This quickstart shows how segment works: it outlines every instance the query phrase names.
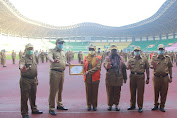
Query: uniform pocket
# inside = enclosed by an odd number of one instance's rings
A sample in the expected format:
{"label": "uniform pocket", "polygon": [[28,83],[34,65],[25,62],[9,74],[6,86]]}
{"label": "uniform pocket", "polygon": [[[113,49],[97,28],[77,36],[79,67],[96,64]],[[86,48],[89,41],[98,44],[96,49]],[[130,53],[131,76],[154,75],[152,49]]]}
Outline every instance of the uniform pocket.
{"label": "uniform pocket", "polygon": [[145,63],[141,62],[140,63],[140,67],[143,68],[145,67]]}

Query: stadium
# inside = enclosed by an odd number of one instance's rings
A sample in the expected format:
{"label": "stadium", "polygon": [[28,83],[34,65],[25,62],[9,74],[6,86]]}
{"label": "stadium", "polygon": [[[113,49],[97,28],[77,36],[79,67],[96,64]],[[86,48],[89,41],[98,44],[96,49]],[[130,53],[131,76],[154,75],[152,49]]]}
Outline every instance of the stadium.
{"label": "stadium", "polygon": [[[61,27],[57,26],[53,26],[35,21],[25,17],[18,11],[15,8],[8,0],[1,0],[1,17],[0,21],[2,25],[0,26],[1,31],[0,35],[1,37],[0,44],[1,50],[4,49],[10,51],[13,49],[17,51],[22,50],[23,45],[30,41],[32,43],[35,45],[40,44],[40,46],[34,46],[38,49],[48,49],[52,47],[53,42],[58,38],[63,38],[67,42],[64,50],[70,49],[74,51],[78,51],[80,50],[87,51],[89,43],[94,43],[98,47],[103,48],[109,46],[113,43],[117,44],[120,50],[126,49],[130,49],[134,45],[140,45],[143,50],[147,50],[152,51],[156,50],[157,46],[161,41],[167,47],[174,47],[176,41],[177,33],[177,28],[176,19],[177,13],[175,12],[176,6],[177,8],[176,0],[167,0],[156,13],[149,18],[134,24],[118,27],[103,26],[103,25],[92,23],[82,23],[70,26]],[[141,44],[141,41],[146,42],[146,46]],[[14,41],[18,44],[13,48]],[[8,40],[12,43],[7,45]],[[177,49],[169,48],[170,51]]]}
{"label": "stadium", "polygon": [[[0,118],[20,117],[20,92],[19,83],[20,73],[18,68],[18,64],[14,65],[11,64],[11,56],[12,50],[15,50],[17,53],[24,50],[27,43],[30,43],[34,45],[34,50],[41,50],[48,51],[56,46],[56,40],[59,38],[63,38],[65,42],[64,45],[64,51],[71,50],[76,53],[83,51],[87,56],[89,45],[93,44],[97,48],[101,48],[101,51],[106,51],[113,43],[117,46],[119,51],[132,52],[135,46],[140,46],[143,52],[148,52],[157,51],[158,44],[163,44],[167,52],[177,52],[177,0],[166,0],[157,12],[150,17],[146,19],[136,23],[119,27],[106,26],[99,24],[88,22],[67,26],[54,26],[33,20],[22,15],[9,0],[0,0],[0,50],[5,50],[7,55],[7,60],[6,62],[7,68],[0,67],[0,76],[1,74],[0,83]],[[153,105],[153,84],[151,80],[150,85],[145,87],[144,104],[144,110],[143,114],[136,113],[135,111],[130,112],[125,109],[129,106],[129,82],[123,86],[121,95],[120,106],[122,110],[120,113],[114,112],[107,112],[105,83],[104,80],[106,71],[102,65],[101,80],[99,91],[99,108],[98,112],[87,112],[85,109],[86,105],[85,100],[85,94],[83,78],[81,75],[75,76],[69,75],[69,67],[66,68],[64,90],[63,95],[64,103],[72,110],[61,112],[57,112],[62,118],[71,117],[88,117],[86,118],[95,117],[130,117],[134,118],[139,117],[147,118],[152,117],[176,118],[177,103],[176,101],[177,97],[176,92],[177,92],[176,83],[177,83],[176,64],[174,64],[173,71],[173,81],[169,88],[169,93],[167,103],[167,113],[163,114],[160,112],[153,112],[149,110]],[[45,113],[42,115],[29,115],[32,117],[37,118],[39,117],[44,118],[48,118],[52,117],[48,114],[48,110],[49,78],[49,63],[40,63],[38,67],[39,73],[39,82],[37,98],[37,103],[39,107]],[[78,64],[77,58],[77,54],[74,54],[75,58],[70,62],[74,64]],[[150,77],[152,80],[152,73]],[[16,57],[18,63],[18,57]],[[73,91],[79,91],[76,93]],[[84,95],[84,100],[82,99]]]}

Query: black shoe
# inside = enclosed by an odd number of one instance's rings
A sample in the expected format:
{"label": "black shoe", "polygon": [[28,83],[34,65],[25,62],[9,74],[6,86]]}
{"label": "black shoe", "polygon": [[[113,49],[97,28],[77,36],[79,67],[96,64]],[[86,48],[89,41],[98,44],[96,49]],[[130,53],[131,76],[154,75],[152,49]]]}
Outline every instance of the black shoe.
{"label": "black shoe", "polygon": [[28,115],[26,115],[21,118],[30,118],[30,116]]}
{"label": "black shoe", "polygon": [[97,111],[97,108],[95,107],[93,107],[93,111]]}
{"label": "black shoe", "polygon": [[143,111],[142,107],[141,109],[140,107],[138,110],[139,113],[142,113]]}
{"label": "black shoe", "polygon": [[112,109],[112,106],[110,106],[106,109],[109,111],[113,110]]}
{"label": "black shoe", "polygon": [[164,108],[160,108],[160,111],[165,112],[165,109]]}
{"label": "black shoe", "polygon": [[53,110],[49,110],[49,113],[52,115],[56,115],[56,112]]}
{"label": "black shoe", "polygon": [[69,110],[63,106],[64,107],[58,107],[57,105],[57,110]]}
{"label": "black shoe", "polygon": [[116,107],[115,110],[117,111],[121,111],[119,110],[121,109]]}
{"label": "black shoe", "polygon": [[152,109],[154,112],[154,110],[158,110],[158,106],[154,106]]}
{"label": "black shoe", "polygon": [[6,67],[8,66],[4,66],[2,67]]}
{"label": "black shoe", "polygon": [[32,111],[32,114],[42,114],[43,112],[38,110],[36,111]]}
{"label": "black shoe", "polygon": [[134,110],[136,108],[132,106],[127,109],[128,110]]}
{"label": "black shoe", "polygon": [[91,107],[88,107],[87,110],[90,111],[91,111]]}

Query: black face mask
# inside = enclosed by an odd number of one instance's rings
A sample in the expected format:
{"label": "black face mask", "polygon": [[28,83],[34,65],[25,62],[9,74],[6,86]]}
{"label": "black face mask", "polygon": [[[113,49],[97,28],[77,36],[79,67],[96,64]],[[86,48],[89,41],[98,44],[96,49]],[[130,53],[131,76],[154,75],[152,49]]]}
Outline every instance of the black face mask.
{"label": "black face mask", "polygon": [[113,56],[117,55],[117,50],[112,50],[111,52]]}

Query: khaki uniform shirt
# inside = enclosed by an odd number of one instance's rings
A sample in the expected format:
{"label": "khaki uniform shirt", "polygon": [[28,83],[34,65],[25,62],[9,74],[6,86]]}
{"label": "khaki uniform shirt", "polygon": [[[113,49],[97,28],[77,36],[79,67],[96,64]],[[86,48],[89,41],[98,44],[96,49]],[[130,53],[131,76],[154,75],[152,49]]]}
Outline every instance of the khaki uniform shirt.
{"label": "khaki uniform shirt", "polygon": [[37,64],[34,57],[32,57],[32,60],[28,55],[24,55],[26,56],[23,56],[19,62],[19,65],[27,66],[25,67],[30,69],[28,70],[26,71],[28,72],[21,72],[21,77],[32,79],[35,79],[33,78],[37,77]]}
{"label": "khaki uniform shirt", "polygon": [[22,58],[23,53],[21,52],[19,52],[19,58]]}
{"label": "khaki uniform shirt", "polygon": [[156,67],[153,71],[154,74],[158,76],[164,75],[169,73],[169,68],[173,67],[173,65],[171,61],[170,56],[167,55],[162,57],[161,59],[158,55],[154,55],[151,60],[150,62],[151,66],[153,62],[157,62],[157,66]]}
{"label": "khaki uniform shirt", "polygon": [[135,57],[136,56],[132,57],[128,60],[127,66],[127,68],[130,64],[132,68],[130,70],[131,72],[140,73],[144,73],[145,71],[145,69],[149,69],[149,64],[146,58],[140,56],[137,60]]}
{"label": "khaki uniform shirt", "polygon": [[6,59],[6,55],[5,52],[2,52],[1,54],[1,58],[5,60]]}
{"label": "khaki uniform shirt", "polygon": [[12,58],[15,58],[16,57],[16,53],[14,52],[12,52]]}
{"label": "khaki uniform shirt", "polygon": [[50,63],[50,69],[54,69],[62,71],[64,71],[66,66],[66,59],[65,52],[62,50],[58,50],[58,49],[56,46],[55,48],[49,51],[48,58],[51,57],[55,60],[57,59],[60,61],[57,63]]}
{"label": "khaki uniform shirt", "polygon": [[41,57],[45,57],[45,52],[41,52]]}
{"label": "khaki uniform shirt", "polygon": [[78,58],[82,58],[80,59],[83,60],[83,53],[79,52],[78,54]]}

